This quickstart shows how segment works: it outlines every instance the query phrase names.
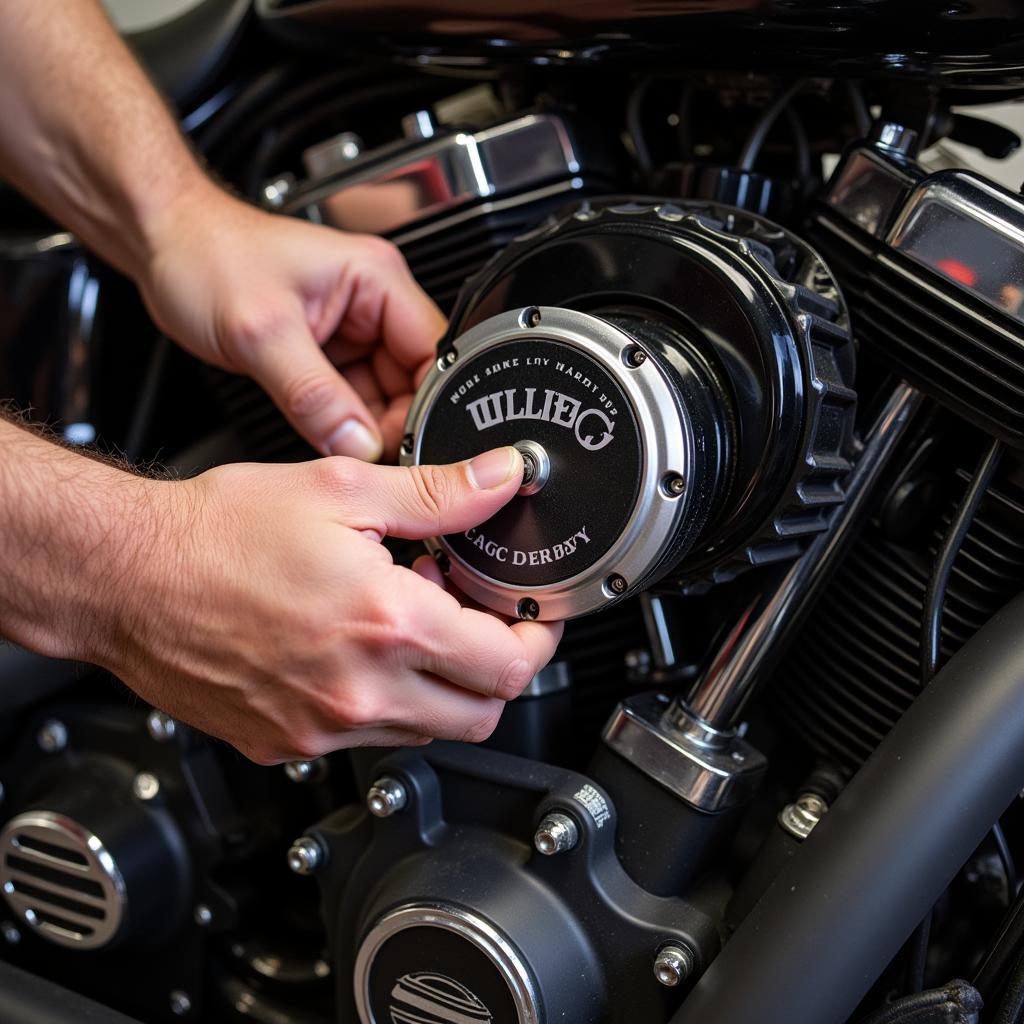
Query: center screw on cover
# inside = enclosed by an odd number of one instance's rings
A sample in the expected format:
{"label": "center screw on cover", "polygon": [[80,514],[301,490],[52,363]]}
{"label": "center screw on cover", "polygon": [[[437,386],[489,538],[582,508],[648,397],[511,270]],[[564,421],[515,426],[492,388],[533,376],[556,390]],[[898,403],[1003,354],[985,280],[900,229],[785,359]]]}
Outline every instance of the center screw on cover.
{"label": "center screw on cover", "polygon": [[517,493],[522,496],[528,496],[538,493],[549,479],[551,467],[549,457],[543,446],[533,441],[521,441],[514,445],[522,457],[524,464],[524,470],[522,483]]}

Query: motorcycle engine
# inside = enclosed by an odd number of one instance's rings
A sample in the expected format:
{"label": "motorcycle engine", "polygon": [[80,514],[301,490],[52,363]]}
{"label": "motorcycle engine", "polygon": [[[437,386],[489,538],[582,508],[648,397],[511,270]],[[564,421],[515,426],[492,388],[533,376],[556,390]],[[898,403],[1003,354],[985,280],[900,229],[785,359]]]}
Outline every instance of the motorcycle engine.
{"label": "motorcycle engine", "polygon": [[[263,202],[281,213],[393,239],[425,289],[451,318],[409,412],[400,455],[405,466],[457,462],[503,444],[519,449],[526,469],[519,494],[486,524],[426,542],[452,586],[509,619],[570,620],[555,659],[507,709],[494,736],[482,746],[448,743],[395,751],[357,750],[275,771],[242,765],[155,710],[111,708],[102,687],[83,701],[40,702],[0,761],[5,824],[0,829],[0,886],[18,925],[0,920],[14,959],[52,963],[62,978],[156,1020],[256,1020],[276,1024],[624,1024],[665,1020],[917,691],[916,643],[930,558],[914,544],[939,544],[969,479],[971,447],[995,415],[964,374],[917,341],[897,362],[910,381],[915,359],[972,414],[950,426],[942,409],[909,441],[902,433],[911,403],[887,404],[889,341],[874,322],[917,295],[886,275],[894,258],[880,222],[859,238],[861,159],[889,173],[881,190],[896,212],[891,175],[911,187],[908,161],[870,146],[849,150],[812,232],[768,220],[783,191],[766,177],[739,171],[718,178],[729,194],[653,196],[620,168],[585,117],[553,106],[471,114],[480,90],[404,118],[405,137],[369,146],[349,130],[308,144],[295,167],[262,187]],[[1006,539],[1024,524],[1020,473],[1005,472],[966,540],[986,578],[952,584],[974,617],[955,610],[944,654],[965,641],[1024,579],[1024,553],[1004,572]],[[785,612],[822,583],[813,575],[839,547],[848,516],[864,532],[786,661],[771,709],[724,697],[748,655],[758,684],[778,665],[758,661],[780,634],[748,629],[772,602]],[[211,386],[246,459],[304,459],[312,454],[252,382],[214,371]],[[994,348],[974,314],[949,323],[933,294],[934,322],[914,325],[937,349]],[[955,437],[956,487],[935,484],[947,455],[935,437]],[[901,442],[911,452],[898,480],[878,481]],[[423,83],[397,79],[390,101],[409,106]],[[302,87],[295,102],[303,115],[315,89]],[[335,111],[337,81],[328,78],[326,106]],[[865,494],[880,497],[866,526]],[[905,653],[893,684],[891,650]],[[360,131],[384,119],[375,105]]]}
{"label": "motorcycle engine", "polygon": [[474,599],[504,615],[558,620],[591,613],[668,578],[683,583],[728,579],[742,568],[794,557],[806,537],[825,528],[830,510],[843,500],[842,479],[848,470],[855,406],[854,357],[847,315],[835,281],[821,259],[797,237],[754,215],[707,205],[594,200],[549,221],[512,244],[466,285],[434,368],[411,409],[402,455],[406,463],[449,463],[501,444],[518,446],[527,469],[520,495],[486,524],[430,544],[455,584]]}

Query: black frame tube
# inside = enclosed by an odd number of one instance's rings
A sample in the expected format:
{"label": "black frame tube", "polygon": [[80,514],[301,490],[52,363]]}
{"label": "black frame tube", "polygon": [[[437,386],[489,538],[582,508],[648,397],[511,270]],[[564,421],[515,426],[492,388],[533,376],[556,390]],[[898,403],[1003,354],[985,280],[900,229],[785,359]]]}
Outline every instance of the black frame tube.
{"label": "black frame tube", "polygon": [[943,668],[872,755],[741,926],[672,1019],[672,1024],[839,1024],[846,1019],[1020,789],[1024,778],[1024,596],[1018,596],[990,621]]}

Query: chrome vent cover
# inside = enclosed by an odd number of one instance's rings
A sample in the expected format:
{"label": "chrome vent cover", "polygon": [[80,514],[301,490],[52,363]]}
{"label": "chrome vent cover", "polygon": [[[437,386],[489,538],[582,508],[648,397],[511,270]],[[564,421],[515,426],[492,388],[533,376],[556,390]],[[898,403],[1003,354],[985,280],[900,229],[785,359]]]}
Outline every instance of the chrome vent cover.
{"label": "chrome vent cover", "polygon": [[33,810],[18,815],[9,821],[0,833],[0,889],[13,912],[43,938],[65,947],[80,949],[96,949],[107,945],[119,931],[127,911],[126,888],[117,865],[98,837],[72,819],[46,810]]}

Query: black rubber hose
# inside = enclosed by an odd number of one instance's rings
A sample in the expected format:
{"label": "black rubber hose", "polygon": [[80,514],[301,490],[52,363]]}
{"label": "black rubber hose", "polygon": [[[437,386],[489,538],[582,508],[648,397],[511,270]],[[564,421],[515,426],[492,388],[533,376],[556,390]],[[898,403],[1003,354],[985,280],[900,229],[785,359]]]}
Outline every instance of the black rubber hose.
{"label": "black rubber hose", "polygon": [[954,980],[941,987],[902,998],[859,1020],[856,1024],[966,1024],[977,1021],[983,1002],[979,993],[966,981]]}
{"label": "black rubber hose", "polygon": [[762,114],[744,145],[738,160],[738,167],[745,172],[752,170],[766,138],[780,115],[800,89],[804,86],[805,82],[801,79],[793,83],[781,92]]}
{"label": "black rubber hose", "polygon": [[926,593],[920,638],[920,679],[922,687],[926,686],[935,674],[940,654],[942,618],[948,586],[954,564],[963,542],[998,467],[1002,453],[1002,443],[996,439],[989,446],[972,478],[955,514],[938,555]]}
{"label": "black rubber hose", "polygon": [[1019,596],[982,628],[936,676],[867,761],[694,988],[671,1024],[834,1024],[847,1018],[1018,792],[1024,773],[1024,597]]}
{"label": "black rubber hose", "polygon": [[858,132],[862,138],[867,137],[870,131],[871,123],[871,116],[862,92],[858,84],[851,80],[846,80],[845,87]]}
{"label": "black rubber hose", "polygon": [[[968,531],[985,496],[1001,458],[1002,444],[995,440],[987,450],[974,474],[954,515],[937,557],[926,591],[921,624],[919,674],[922,688],[928,685],[935,673],[940,655],[942,619],[952,571]],[[907,971],[907,991],[913,994],[923,989],[932,916],[929,910],[909,942],[910,955]],[[1013,876],[1012,861],[998,822],[993,827],[1009,885]]]}

